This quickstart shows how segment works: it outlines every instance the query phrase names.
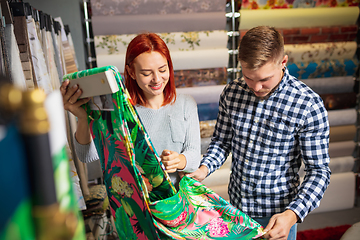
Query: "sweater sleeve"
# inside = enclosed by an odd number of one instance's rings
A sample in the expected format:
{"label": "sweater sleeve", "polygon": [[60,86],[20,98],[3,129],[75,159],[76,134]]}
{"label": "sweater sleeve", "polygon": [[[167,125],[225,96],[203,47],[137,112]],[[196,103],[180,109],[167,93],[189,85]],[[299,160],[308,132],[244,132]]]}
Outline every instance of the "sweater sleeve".
{"label": "sweater sleeve", "polygon": [[89,163],[100,159],[99,158],[94,142],[92,140],[89,144],[85,144],[85,145],[79,143],[74,134],[74,144],[75,152],[80,161],[85,163]]}
{"label": "sweater sleeve", "polygon": [[188,95],[184,95],[186,96],[184,105],[185,117],[186,130],[185,137],[182,154],[186,157],[187,162],[185,168],[180,171],[189,172],[193,172],[197,170],[200,164],[201,156],[201,149],[200,130],[198,114],[197,108],[197,104],[193,98]]}

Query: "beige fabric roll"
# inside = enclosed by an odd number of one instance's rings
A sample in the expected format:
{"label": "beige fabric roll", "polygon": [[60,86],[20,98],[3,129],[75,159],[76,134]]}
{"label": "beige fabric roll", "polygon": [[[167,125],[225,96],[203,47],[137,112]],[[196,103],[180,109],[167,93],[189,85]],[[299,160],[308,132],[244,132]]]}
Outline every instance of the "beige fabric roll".
{"label": "beige fabric roll", "polygon": [[327,8],[305,8],[283,9],[259,10],[240,10],[240,17],[241,17],[239,29],[242,30],[247,30],[257,26],[263,25],[272,26],[276,28],[291,28],[312,27],[335,26],[355,25],[359,14],[359,8],[357,7]]}

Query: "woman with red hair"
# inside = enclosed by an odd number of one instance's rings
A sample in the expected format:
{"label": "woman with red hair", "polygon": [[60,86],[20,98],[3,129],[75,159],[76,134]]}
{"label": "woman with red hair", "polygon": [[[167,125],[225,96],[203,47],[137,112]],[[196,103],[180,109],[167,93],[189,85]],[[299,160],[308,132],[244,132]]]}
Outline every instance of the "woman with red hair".
{"label": "woman with red hair", "polygon": [[[191,96],[181,94],[177,95],[174,80],[174,72],[169,50],[164,42],[157,34],[151,33],[144,33],[138,35],[129,43],[126,54],[124,74],[125,78],[125,84],[129,92],[136,109],[145,128],[151,139],[156,151],[170,176],[172,182],[176,187],[180,179],[179,172],[193,172],[199,167],[200,159],[200,133],[197,109],[197,105],[195,101]],[[80,106],[89,100],[83,99],[78,100],[81,94],[78,88],[67,88],[68,82],[64,82],[61,87],[61,91],[64,99],[64,107],[78,117],[78,126],[75,136],[75,146],[77,154],[80,160],[84,162],[90,162],[98,159],[95,147],[92,142],[89,129],[85,110]]]}

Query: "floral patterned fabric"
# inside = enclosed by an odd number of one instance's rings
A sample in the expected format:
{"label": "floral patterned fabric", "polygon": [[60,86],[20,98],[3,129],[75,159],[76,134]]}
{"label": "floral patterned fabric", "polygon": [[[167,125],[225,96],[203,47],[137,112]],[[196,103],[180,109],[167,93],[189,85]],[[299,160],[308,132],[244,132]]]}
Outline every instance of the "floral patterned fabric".
{"label": "floral patterned fabric", "polygon": [[92,12],[94,16],[99,16],[103,15],[108,16],[118,15],[161,14],[180,14],[193,13],[212,12],[225,11],[225,1],[221,0],[190,0],[176,0],[178,1],[162,0],[91,0]]}
{"label": "floral patterned fabric", "polygon": [[356,0],[243,0],[242,3],[241,9],[268,9],[291,8],[311,8],[322,7],[345,7],[358,6],[359,2]]}
{"label": "floral patterned fabric", "polygon": [[251,239],[262,235],[262,227],[239,210],[236,209],[208,188],[196,181],[185,177],[180,183],[180,191],[177,193],[153,148],[153,146],[134,108],[129,95],[116,68],[111,66],[77,72],[66,75],[64,79],[73,79],[102,72],[111,69],[115,76],[120,90],[112,95],[114,111],[98,111],[90,109],[89,104],[84,105],[89,117],[89,122],[92,135],[100,159],[111,210],[116,222],[115,223],[120,239],[214,239],[220,236],[232,238]]}

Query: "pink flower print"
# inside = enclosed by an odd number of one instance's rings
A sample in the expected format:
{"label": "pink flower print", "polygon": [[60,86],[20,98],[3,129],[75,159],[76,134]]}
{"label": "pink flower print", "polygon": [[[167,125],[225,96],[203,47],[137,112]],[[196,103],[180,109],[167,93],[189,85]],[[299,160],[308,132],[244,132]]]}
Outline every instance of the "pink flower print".
{"label": "pink flower print", "polygon": [[185,221],[187,215],[187,211],[186,213],[185,211],[181,213],[176,219],[172,220],[161,220],[161,222],[167,226],[172,227],[176,227],[178,226]]}
{"label": "pink flower print", "polygon": [[221,237],[226,236],[229,232],[228,225],[220,218],[215,218],[211,220],[206,228],[206,230],[209,230],[210,234],[210,236],[215,237]]}

